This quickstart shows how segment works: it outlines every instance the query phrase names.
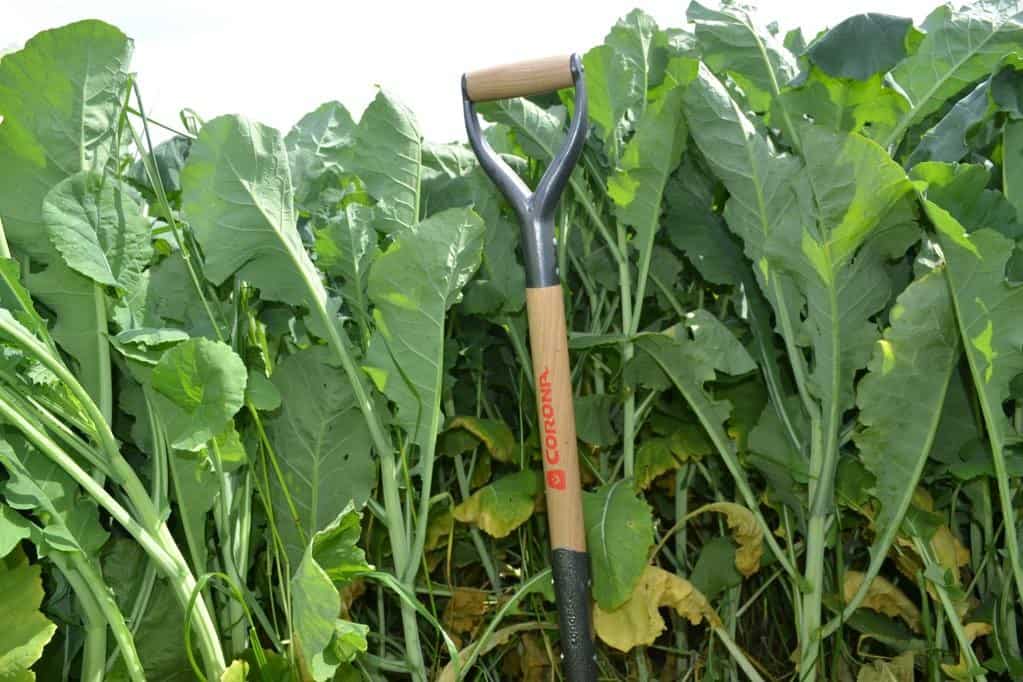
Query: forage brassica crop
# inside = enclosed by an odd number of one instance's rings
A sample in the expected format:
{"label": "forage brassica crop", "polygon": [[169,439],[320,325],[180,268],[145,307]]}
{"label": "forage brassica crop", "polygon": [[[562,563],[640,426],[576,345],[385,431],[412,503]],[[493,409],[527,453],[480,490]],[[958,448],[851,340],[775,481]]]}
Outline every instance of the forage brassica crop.
{"label": "forage brassica crop", "polygon": [[[131,64],[132,40],[111,25],[91,19],[40,33],[0,59],[0,678],[106,680],[547,679],[558,667],[559,645],[549,568],[540,461],[516,219],[463,144],[424,141],[413,113],[384,89],[358,118],[337,102],[323,103],[285,133],[235,114],[208,118],[184,109],[180,122],[151,120]],[[1018,623],[1023,582],[1017,494],[1023,465],[1023,106],[1023,8],[1002,0],[936,8],[922,24],[883,14],[855,15],[816,36],[779,32],[747,5],[690,3],[682,28],[662,28],[639,9],[622,18],[585,57],[591,135],[557,214],[559,272],[565,286],[601,679],[1014,679],[1023,675]],[[489,143],[533,186],[562,142],[571,93],[480,104]]]}

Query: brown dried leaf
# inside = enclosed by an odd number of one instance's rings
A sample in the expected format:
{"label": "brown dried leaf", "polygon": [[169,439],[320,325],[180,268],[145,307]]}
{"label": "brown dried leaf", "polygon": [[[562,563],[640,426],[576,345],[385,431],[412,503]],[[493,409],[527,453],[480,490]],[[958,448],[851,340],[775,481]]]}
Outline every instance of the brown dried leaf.
{"label": "brown dried leaf", "polygon": [[857,674],[856,682],[914,682],[914,655],[913,651],[908,651],[890,660],[876,660],[862,667]]}
{"label": "brown dried leaf", "polygon": [[489,608],[487,592],[477,589],[458,587],[453,592],[444,610],[442,620],[445,629],[451,634],[467,634],[472,636],[480,625]]}

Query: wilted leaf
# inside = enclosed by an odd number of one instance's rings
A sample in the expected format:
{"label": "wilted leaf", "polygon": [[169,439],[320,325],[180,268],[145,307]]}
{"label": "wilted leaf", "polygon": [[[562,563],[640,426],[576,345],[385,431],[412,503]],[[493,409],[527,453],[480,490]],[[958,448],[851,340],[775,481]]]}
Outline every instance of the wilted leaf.
{"label": "wilted leaf", "polygon": [[915,652],[908,651],[888,661],[882,660],[875,660],[861,668],[858,672],[856,682],[914,682],[915,677],[914,668],[914,662]]}
{"label": "wilted leaf", "polygon": [[[922,624],[920,612],[917,606],[896,586],[883,577],[877,576],[871,582],[860,608],[868,608],[888,616],[900,618],[916,632],[921,632]],[[846,570],[843,585],[843,593],[846,600],[850,600],[859,588],[865,576],[862,572]]]}
{"label": "wilted leaf", "polygon": [[442,623],[450,634],[468,635],[471,639],[482,622],[489,608],[487,592],[472,588],[458,587],[453,591],[443,613]]}
{"label": "wilted leaf", "polygon": [[[960,651],[960,658],[958,663],[954,665],[942,663],[941,665],[942,671],[951,678],[959,680],[967,680],[974,679],[973,671],[970,670],[968,663]],[[983,622],[973,622],[965,625],[964,629],[967,641],[971,643],[978,638],[992,634],[993,628],[990,624]]]}
{"label": "wilted leaf", "polygon": [[500,420],[466,416],[458,416],[450,418],[445,427],[445,432],[460,430],[472,435],[478,442],[482,443],[493,458],[500,462],[513,463],[518,460],[518,444],[513,433],[506,423]]}
{"label": "wilted leaf", "polygon": [[738,504],[727,502],[706,504],[692,513],[692,517],[708,511],[720,513],[726,516],[727,524],[739,546],[735,558],[735,566],[744,576],[748,577],[759,571],[760,563],[763,552],[763,533],[755,517],[749,509]]}
{"label": "wilted leaf", "polygon": [[661,607],[670,607],[695,626],[705,620],[713,627],[720,626],[720,620],[703,595],[688,581],[655,566],[646,566],[634,590],[618,608],[606,612],[598,602],[594,611],[594,630],[601,640],[620,651],[627,652],[634,647],[652,644],[665,628],[665,624],[658,610]]}

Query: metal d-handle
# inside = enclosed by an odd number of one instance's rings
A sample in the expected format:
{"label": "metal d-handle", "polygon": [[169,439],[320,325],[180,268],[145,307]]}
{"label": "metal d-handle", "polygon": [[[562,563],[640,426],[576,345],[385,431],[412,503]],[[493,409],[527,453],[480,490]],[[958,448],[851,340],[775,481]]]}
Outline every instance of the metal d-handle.
{"label": "metal d-handle", "polygon": [[470,143],[484,170],[515,209],[520,219],[527,287],[534,288],[551,286],[559,283],[554,232],[554,214],[559,198],[582,151],[587,131],[587,101],[582,63],[578,55],[574,54],[570,57],[570,67],[575,91],[573,116],[564,143],[546,170],[535,191],[531,192],[519,176],[496,153],[483,136],[474,103],[468,96],[465,75],[462,80],[464,119]]}

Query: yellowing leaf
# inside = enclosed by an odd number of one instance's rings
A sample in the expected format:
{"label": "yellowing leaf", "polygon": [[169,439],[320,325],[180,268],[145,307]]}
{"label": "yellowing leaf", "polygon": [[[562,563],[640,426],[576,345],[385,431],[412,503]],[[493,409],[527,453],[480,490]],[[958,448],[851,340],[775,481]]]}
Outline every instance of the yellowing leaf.
{"label": "yellowing leaf", "polygon": [[517,443],[514,435],[509,427],[502,420],[487,419],[470,416],[456,416],[449,420],[445,427],[446,432],[461,430],[468,432],[487,448],[493,458],[501,462],[510,463],[517,461]]}
{"label": "yellowing leaf", "polygon": [[532,515],[540,490],[540,481],[538,472],[527,470],[506,476],[478,490],[469,498],[453,509],[454,518],[463,523],[474,523],[491,536],[497,538],[505,537],[527,520]]}
{"label": "yellowing leaf", "polygon": [[241,659],[237,659],[233,661],[221,675],[220,682],[245,682],[248,678],[248,674],[250,670],[250,665],[245,661]]}
{"label": "yellowing leaf", "polygon": [[862,667],[857,674],[856,682],[914,682],[914,655],[913,651],[908,651],[893,659],[889,660],[876,660]]}
{"label": "yellowing leaf", "polygon": [[634,485],[637,490],[646,490],[656,478],[679,467],[679,462],[672,451],[669,438],[647,438],[638,448],[636,452]]}
{"label": "yellowing leaf", "polygon": [[763,532],[751,511],[742,505],[726,502],[707,504],[693,512],[691,516],[698,515],[708,511],[716,512],[724,514],[734,539],[739,545],[735,559],[736,569],[746,577],[751,576],[759,570],[760,562],[763,552]]}
{"label": "yellowing leaf", "polygon": [[[955,665],[947,664],[941,664],[941,668],[945,674],[954,679],[961,680],[966,680],[973,679],[969,669],[968,664],[962,652],[960,652],[959,662]],[[964,628],[966,638],[971,644],[977,638],[991,634],[994,630],[990,624],[981,622],[974,622],[965,625]]]}
{"label": "yellowing leaf", "polygon": [[[884,578],[879,576],[872,580],[866,596],[862,604],[862,608],[868,608],[888,616],[901,618],[914,632],[920,632],[922,623],[919,609],[899,588]],[[846,601],[850,600],[857,591],[864,578],[864,573],[857,571],[846,571],[843,589]]]}
{"label": "yellowing leaf", "polygon": [[632,594],[624,604],[614,610],[605,611],[596,603],[594,613],[594,625],[597,636],[607,644],[625,653],[636,646],[652,644],[666,627],[658,609],[663,606],[674,608],[677,613],[696,625],[705,620],[713,627],[720,626],[720,620],[705,597],[687,580],[654,566],[647,566]]}
{"label": "yellowing leaf", "polygon": [[30,668],[41,657],[44,647],[52,637],[57,628],[39,609],[45,595],[40,574],[40,566],[31,564],[20,550],[0,561],[0,594],[4,594],[3,607],[0,611],[0,681],[27,682],[36,679]]}
{"label": "yellowing leaf", "polygon": [[431,514],[428,524],[424,549],[430,551],[447,544],[447,539],[453,528],[454,518],[450,509],[447,509],[437,514]]}

